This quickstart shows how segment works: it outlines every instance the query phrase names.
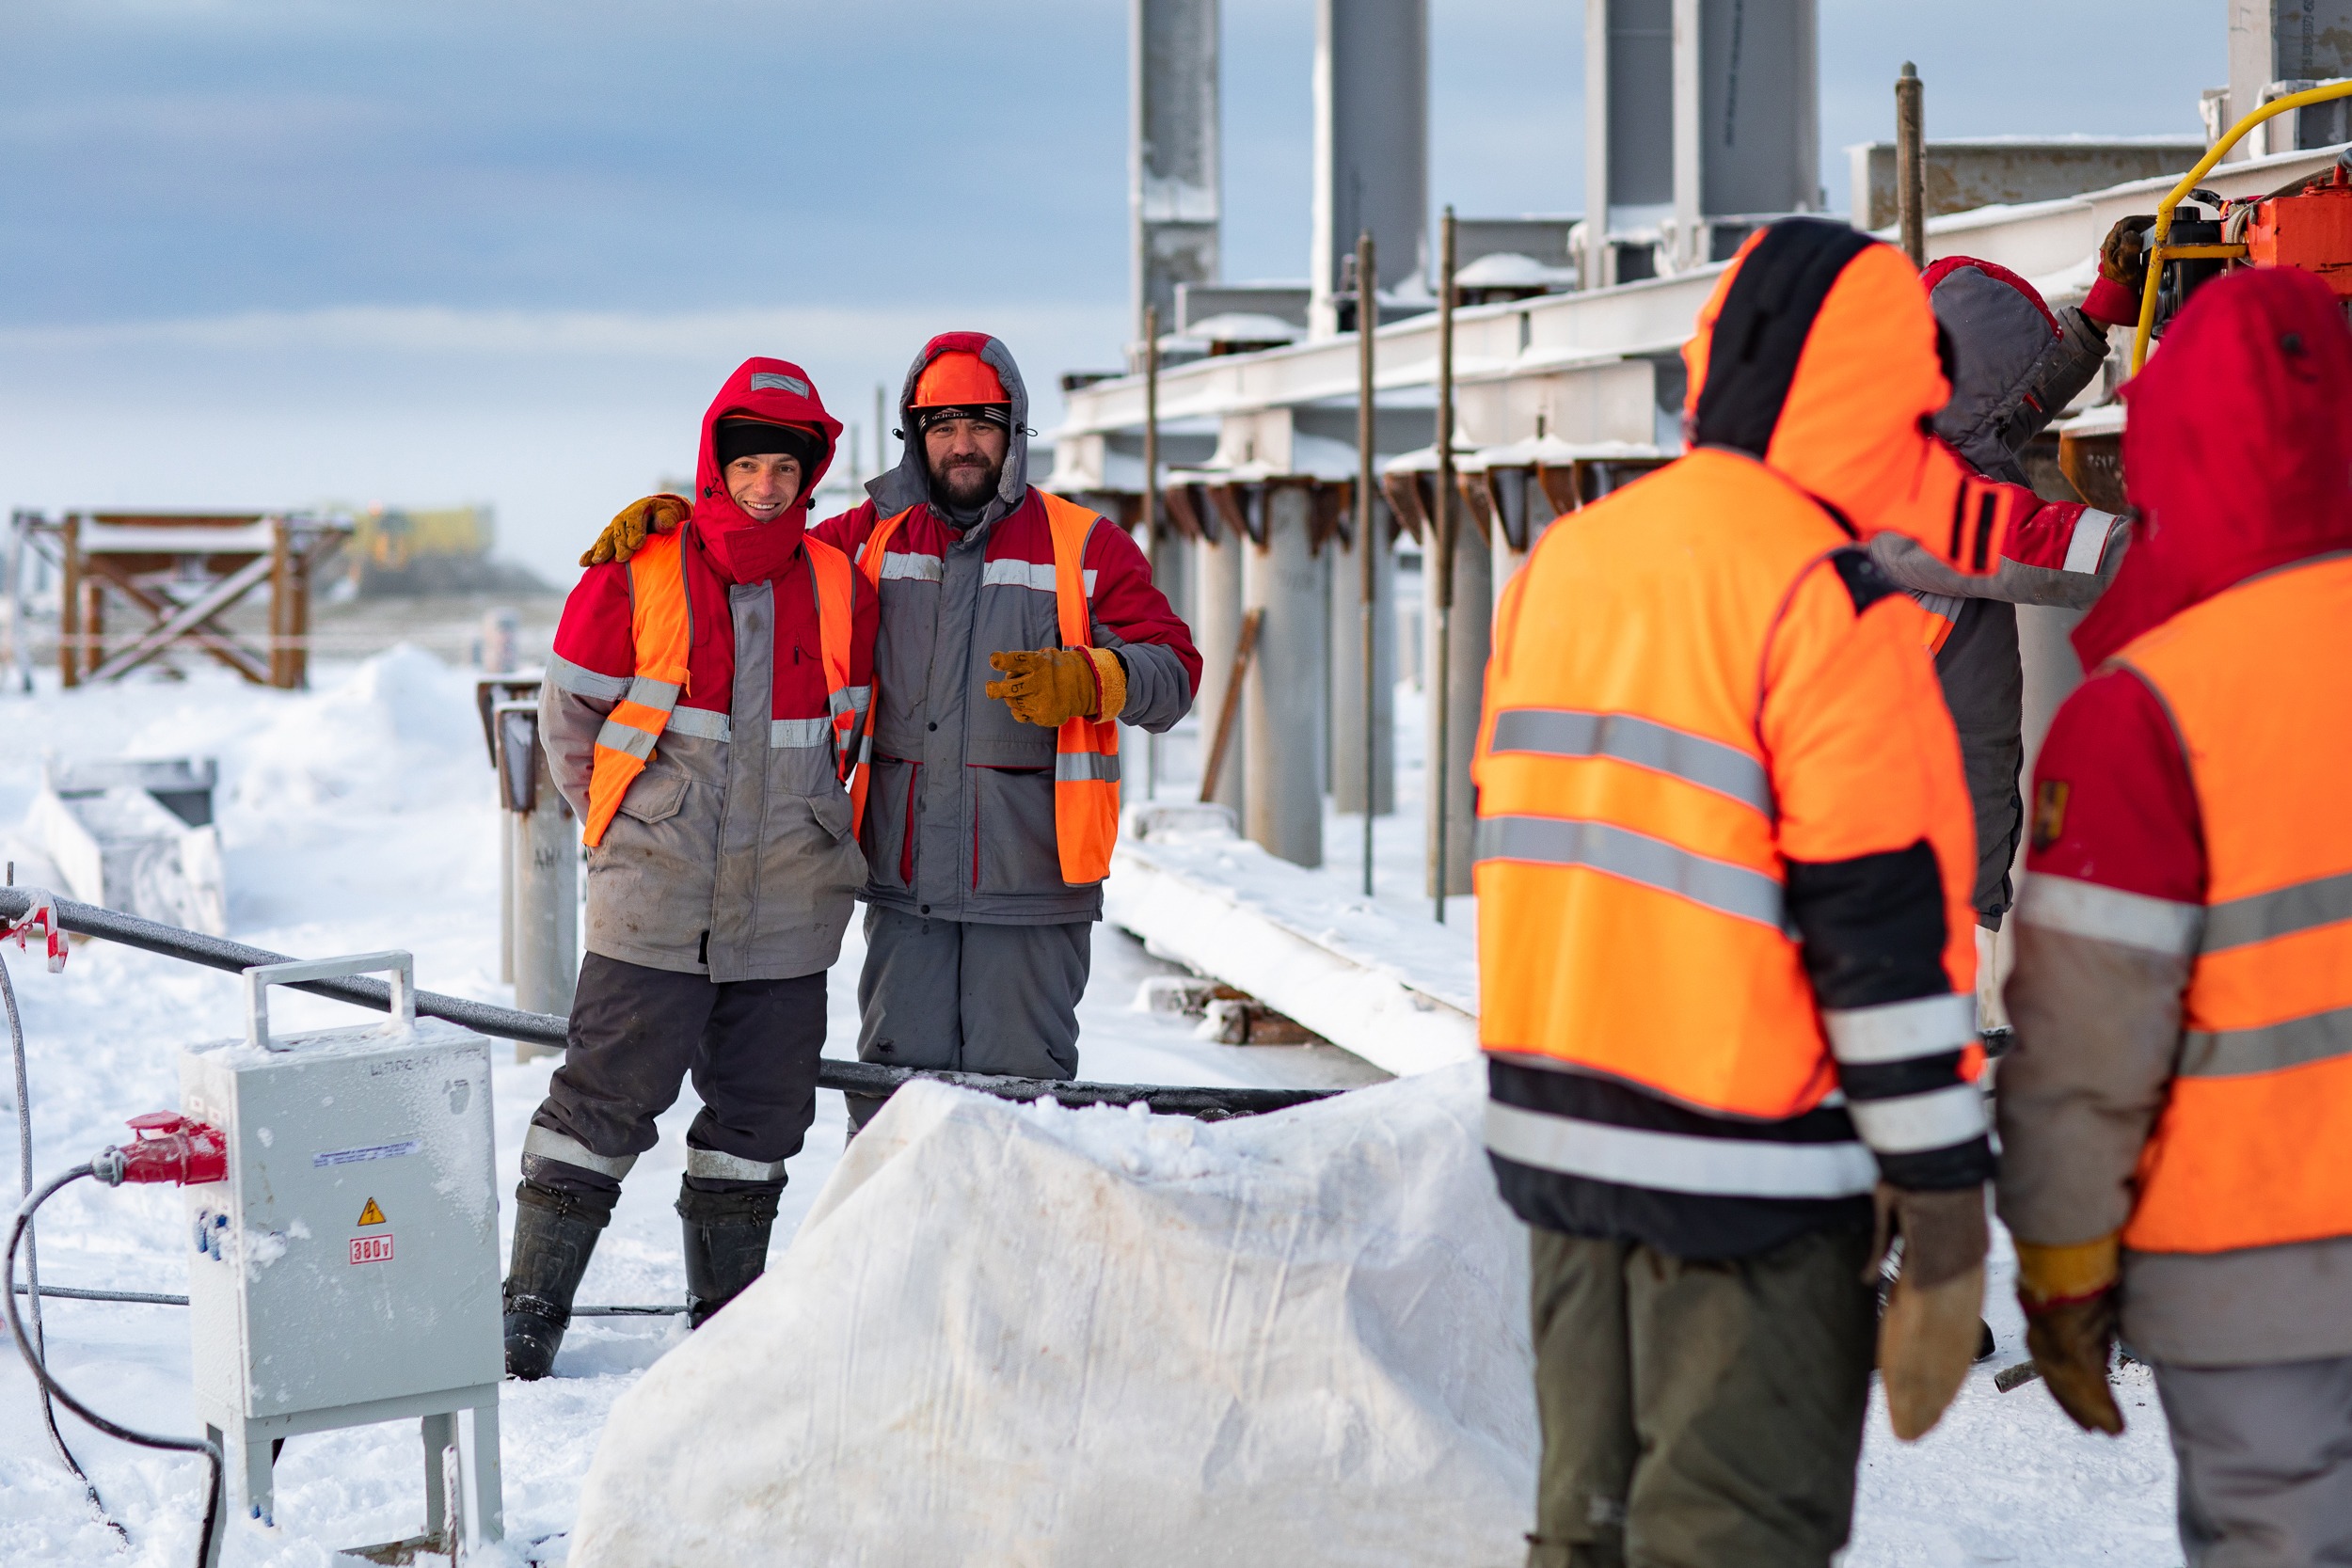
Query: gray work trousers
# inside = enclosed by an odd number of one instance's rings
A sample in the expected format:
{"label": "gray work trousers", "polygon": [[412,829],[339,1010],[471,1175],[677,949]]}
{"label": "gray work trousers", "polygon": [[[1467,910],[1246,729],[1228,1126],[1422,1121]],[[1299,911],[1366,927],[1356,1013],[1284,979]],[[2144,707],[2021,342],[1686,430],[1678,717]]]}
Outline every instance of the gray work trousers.
{"label": "gray work trousers", "polygon": [[[882,1065],[1062,1080],[1076,1076],[1078,1023],[1075,1011],[1089,974],[1092,922],[1022,926],[955,922],[913,915],[869,904],[864,923],[867,950],[858,987],[861,1060]],[[879,1097],[848,1096],[852,1128],[861,1128],[884,1103]]]}
{"label": "gray work trousers", "polygon": [[2158,1364],[2153,1370],[2177,1463],[2178,1526],[2187,1568],[2312,1568],[2352,1564],[2352,1356],[2301,1362],[2214,1369]]}
{"label": "gray work trousers", "polygon": [[1807,1232],[1755,1257],[1715,1261],[1682,1260],[1632,1242],[1577,1238],[1536,1227],[1532,1233],[1532,1312],[1542,1450],[1531,1568],[1822,1568],[1847,1541],[1875,1345],[1875,1296],[1860,1279],[1871,1241],[1867,1231]]}

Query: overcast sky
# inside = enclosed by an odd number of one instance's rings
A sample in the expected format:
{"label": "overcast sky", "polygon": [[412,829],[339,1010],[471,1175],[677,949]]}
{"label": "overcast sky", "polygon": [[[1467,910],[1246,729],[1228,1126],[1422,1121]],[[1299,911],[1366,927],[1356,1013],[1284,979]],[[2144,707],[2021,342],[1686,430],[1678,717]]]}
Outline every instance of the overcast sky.
{"label": "overcast sky", "polygon": [[[34,506],[494,502],[508,552],[569,580],[568,558],[618,502],[690,465],[699,413],[728,369],[753,352],[802,360],[871,456],[873,395],[932,330],[973,326],[1003,335],[1025,365],[1049,429],[1060,370],[1115,364],[1127,312],[1125,0],[1024,0],[1019,4],[564,0],[12,0],[0,10],[0,501]],[[1820,0],[1823,184],[1844,205],[1844,145],[1889,134],[1892,78],[1906,57],[1920,65],[1931,135],[2195,133],[2198,89],[2225,80],[2223,0]],[[1468,214],[1579,210],[1582,7],[1575,0],[1433,0],[1433,198]],[[1314,0],[1224,0],[1225,271],[1230,278],[1305,276]]]}

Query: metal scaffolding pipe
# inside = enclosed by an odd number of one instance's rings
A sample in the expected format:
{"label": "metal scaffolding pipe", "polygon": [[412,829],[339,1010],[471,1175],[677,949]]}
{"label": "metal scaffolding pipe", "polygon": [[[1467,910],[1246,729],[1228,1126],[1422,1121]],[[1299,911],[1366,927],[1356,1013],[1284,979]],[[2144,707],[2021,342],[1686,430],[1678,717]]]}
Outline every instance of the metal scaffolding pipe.
{"label": "metal scaffolding pipe", "polygon": [[1262,497],[1264,543],[1242,550],[1244,604],[1265,610],[1256,653],[1245,680],[1244,727],[1249,762],[1244,795],[1244,832],[1272,854],[1306,867],[1319,866],[1323,860],[1318,736],[1324,732],[1325,606],[1322,570],[1311,543],[1311,492],[1298,484],[1274,484]]}
{"label": "metal scaffolding pipe", "polygon": [[[1374,579],[1370,599],[1365,595],[1361,507],[1350,531],[1355,536],[1340,554],[1333,573],[1332,657],[1334,704],[1332,788],[1334,809],[1344,814],[1362,813],[1367,769],[1375,782],[1374,813],[1382,816],[1395,812],[1394,760],[1394,691],[1398,648],[1394,558],[1386,542],[1390,525],[1386,504],[1376,500],[1371,509],[1374,544],[1370,563]],[[1364,680],[1366,641],[1370,641],[1372,681],[1368,702]]]}
{"label": "metal scaffolding pipe", "polygon": [[[1232,1088],[1063,1082],[899,1068],[826,1058],[819,1064],[818,1087],[881,1098],[914,1079],[933,1079],[997,1097],[1022,1101],[1048,1098],[1072,1106],[1145,1103],[1156,1111],[1210,1119],[1274,1111],[1328,1097],[1339,1091]],[[58,897],[50,905],[61,929],[232,974],[255,967],[296,961],[285,955]],[[563,1046],[567,1040],[568,1020],[418,990],[412,1001],[417,1017],[440,1019],[487,1036]],[[391,1011],[389,986],[385,980],[354,976],[286,983],[293,989],[378,1011]],[[37,902],[31,888],[0,886],[0,918],[14,922],[28,919]]]}
{"label": "metal scaffolding pipe", "polygon": [[[1387,547],[1387,520],[1377,494],[1376,465],[1375,332],[1358,330],[1358,472],[1352,492],[1353,515],[1347,541],[1332,575],[1332,639],[1333,744],[1331,793],[1336,811],[1362,814],[1362,892],[1373,895],[1374,816],[1394,812],[1393,737],[1393,689],[1395,683],[1395,618],[1380,611],[1394,596],[1393,561]],[[1376,295],[1378,276],[1375,240],[1368,230],[1359,236],[1356,273],[1359,296]]]}

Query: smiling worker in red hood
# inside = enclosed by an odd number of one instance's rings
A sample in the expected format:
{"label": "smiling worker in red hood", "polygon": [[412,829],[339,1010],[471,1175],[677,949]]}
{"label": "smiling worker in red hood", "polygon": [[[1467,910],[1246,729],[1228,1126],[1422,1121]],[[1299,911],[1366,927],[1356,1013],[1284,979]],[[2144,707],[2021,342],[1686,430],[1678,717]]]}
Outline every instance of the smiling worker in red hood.
{"label": "smiling worker in red hood", "polygon": [[2202,287],[2180,313],[2148,368],[2125,387],[2125,490],[2137,514],[2134,542],[2111,588],[2074,634],[2089,676],[2058,710],[2037,762],[2030,847],[2009,1000],[2019,1040],[1998,1079],[2002,1214],[2015,1236],[2029,1348],[2052,1395],[2086,1429],[2122,1430],[2106,1367],[2118,1331],[2153,1370],[2178,1465],[2181,1540],[2189,1563],[2352,1561],[2352,334],[2325,282],[2281,267],[2237,272]]}
{"label": "smiling worker in red hood", "polygon": [[865,863],[856,844],[852,785],[860,788],[878,598],[841,551],[806,533],[807,499],[832,459],[839,430],[800,366],[754,357],[732,374],[704,416],[691,520],[623,562],[591,566],[569,596],[555,639],[540,711],[550,772],[589,844],[586,945],[565,1056],[526,1136],[514,1259],[504,1296],[509,1372],[544,1376],[568,1320],[572,1294],[631,1163],[657,1141],[654,1122],[691,1070],[704,1108],[689,1129],[681,1196],[690,1308],[697,1325],[760,1273],[786,1169],[810,1124],[825,1018],[825,973],[836,957]]}

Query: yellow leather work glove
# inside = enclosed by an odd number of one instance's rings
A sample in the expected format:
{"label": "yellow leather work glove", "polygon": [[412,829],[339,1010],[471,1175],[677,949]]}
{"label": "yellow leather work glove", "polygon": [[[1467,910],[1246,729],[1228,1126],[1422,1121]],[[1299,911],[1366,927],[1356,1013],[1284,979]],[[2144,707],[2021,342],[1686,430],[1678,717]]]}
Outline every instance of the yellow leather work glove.
{"label": "yellow leather work glove", "polygon": [[[1964,1380],[1978,1350],[1988,1227],[1981,1184],[1952,1191],[1914,1192],[1881,1182],[1874,1195],[1882,1246],[1890,1229],[1903,1237],[1902,1269],[1887,1298],[1880,1326],[1878,1360],[1886,1392],[1891,1424],[1899,1438],[1914,1441],[1933,1428]],[[1866,1284],[1878,1278],[1876,1260],[1865,1275]]]}
{"label": "yellow leather work glove", "polygon": [[1126,688],[1123,668],[1110,650],[1058,648],[992,653],[990,664],[1009,678],[986,685],[984,695],[1005,701],[1015,720],[1053,729],[1073,718],[1115,719],[1123,706]]}
{"label": "yellow leather work glove", "polygon": [[2125,1426],[2108,1383],[2108,1369],[2117,1331],[2118,1238],[2112,1235],[2087,1243],[2054,1246],[2017,1242],[2018,1296],[2027,1320],[2026,1347],[2051,1395],[2081,1429],[2121,1435]]}
{"label": "yellow leather work glove", "polygon": [[2144,291],[2148,265],[2146,245],[2155,221],[2153,214],[2132,214],[2120,219],[2110,228],[2100,247],[2099,275],[2123,287],[2137,296]]}
{"label": "yellow leather work glove", "polygon": [[626,563],[644,545],[649,532],[667,532],[675,530],[691,515],[692,502],[687,498],[664,492],[633,501],[614,515],[579,562],[583,567],[612,562]]}

